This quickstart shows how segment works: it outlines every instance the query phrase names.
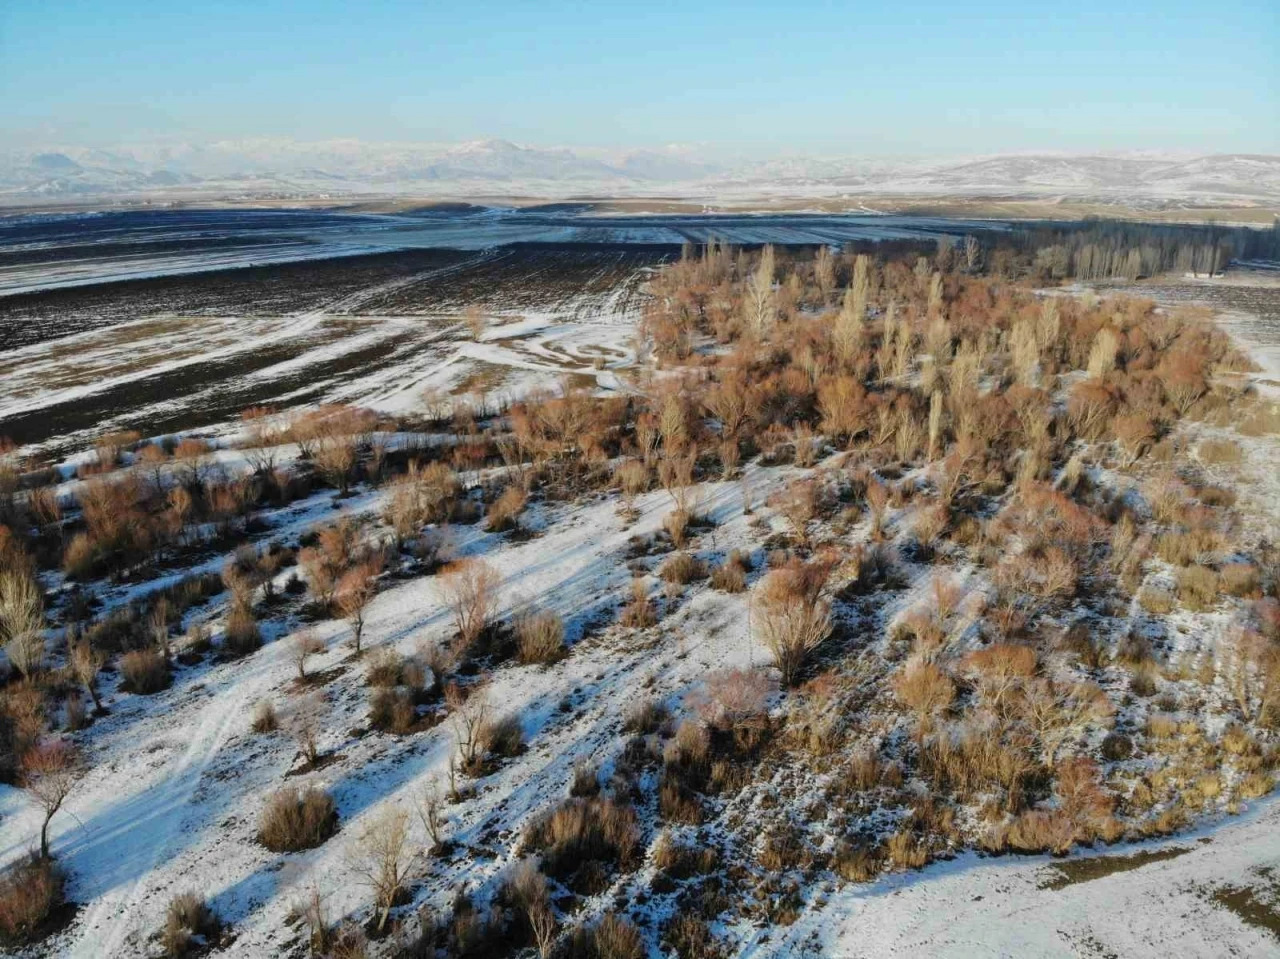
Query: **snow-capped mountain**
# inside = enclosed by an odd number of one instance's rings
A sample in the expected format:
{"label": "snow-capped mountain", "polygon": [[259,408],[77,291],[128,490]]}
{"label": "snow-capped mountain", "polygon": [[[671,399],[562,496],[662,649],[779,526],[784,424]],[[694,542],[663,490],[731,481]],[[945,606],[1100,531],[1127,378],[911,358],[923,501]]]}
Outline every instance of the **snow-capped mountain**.
{"label": "snow-capped mountain", "polygon": [[794,157],[723,164],[686,148],[609,151],[529,147],[494,138],[458,144],[373,143],[349,139],[309,142],[281,139],[245,139],[198,144],[180,143],[145,144],[110,149],[64,148],[0,153],[0,194],[10,198],[235,193],[327,193],[425,194],[497,192],[564,193],[585,190],[643,193],[661,189],[688,195],[752,189],[814,193],[865,193],[1135,197],[1274,200],[1280,198],[1280,157],[1267,155],[1069,154],[998,155],[957,161],[844,157]]}

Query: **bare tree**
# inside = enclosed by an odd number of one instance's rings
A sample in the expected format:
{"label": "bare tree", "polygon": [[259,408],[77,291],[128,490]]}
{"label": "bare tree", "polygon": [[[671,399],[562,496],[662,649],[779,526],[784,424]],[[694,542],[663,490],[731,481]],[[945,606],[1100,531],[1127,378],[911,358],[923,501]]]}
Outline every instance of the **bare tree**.
{"label": "bare tree", "polygon": [[366,610],[376,591],[376,579],[381,571],[381,558],[371,558],[356,565],[344,574],[338,584],[336,592],[336,599],[339,609],[351,628],[356,654],[360,653]]}
{"label": "bare tree", "polygon": [[283,719],[283,726],[288,735],[293,739],[304,755],[309,765],[314,767],[319,758],[318,740],[323,727],[326,710],[326,703],[322,696],[317,693],[302,697],[293,704]]}
{"label": "bare tree", "polygon": [[437,781],[434,777],[418,795],[417,809],[420,820],[434,850],[442,847],[445,823],[443,808],[443,798]]}
{"label": "bare tree", "polygon": [[368,821],[347,851],[348,865],[364,884],[370,887],[374,894],[378,932],[384,929],[391,910],[402,893],[405,879],[415,859],[409,852],[409,813],[398,806],[390,806]]}
{"label": "bare tree", "polygon": [[557,924],[551,904],[546,879],[531,861],[525,859],[515,869],[508,884],[514,901],[525,914],[535,938],[540,957],[544,959],[551,955],[556,936]]}
{"label": "bare tree", "polygon": [[468,691],[452,683],[446,688],[445,699],[450,711],[450,722],[454,730],[460,764],[465,772],[475,772],[484,756],[490,721],[490,708],[485,688],[479,685]]}
{"label": "bare tree", "polygon": [[310,629],[303,629],[293,635],[290,647],[291,657],[298,671],[298,677],[301,682],[306,680],[306,662],[312,656],[323,653],[326,649],[324,642]]}
{"label": "bare tree", "polygon": [[42,592],[34,578],[21,569],[11,569],[0,573],[0,640],[6,647],[10,661],[27,678],[40,669],[44,654],[44,616]]}
{"label": "bare tree", "polygon": [[40,854],[43,859],[49,859],[48,829],[52,819],[60,809],[80,777],[80,758],[74,746],[62,740],[48,740],[34,747],[23,757],[21,779],[22,787],[44,812],[40,835]]}
{"label": "bare tree", "polygon": [[446,605],[450,608],[458,634],[460,650],[466,650],[480,637],[496,611],[498,602],[497,589],[501,582],[501,575],[486,562],[476,559],[464,559],[451,564],[441,573],[438,580]]}

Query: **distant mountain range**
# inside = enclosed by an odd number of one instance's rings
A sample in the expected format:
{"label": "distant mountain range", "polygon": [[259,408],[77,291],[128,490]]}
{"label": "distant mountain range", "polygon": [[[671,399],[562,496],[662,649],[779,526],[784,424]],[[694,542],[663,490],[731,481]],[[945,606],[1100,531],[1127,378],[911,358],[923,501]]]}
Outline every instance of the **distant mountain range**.
{"label": "distant mountain range", "polygon": [[23,201],[108,197],[394,195],[453,196],[508,194],[563,196],[573,193],[700,197],[749,193],[809,195],[872,194],[1186,199],[1199,201],[1280,202],[1280,157],[1268,155],[1066,154],[1016,154],[943,162],[856,158],[793,158],[735,163],[711,161],[688,149],[605,151],[533,148],[493,139],[451,145],[376,143],[348,140],[301,142],[280,138],[192,144],[169,144],[100,149],[49,149],[42,151],[0,151],[0,200]]}

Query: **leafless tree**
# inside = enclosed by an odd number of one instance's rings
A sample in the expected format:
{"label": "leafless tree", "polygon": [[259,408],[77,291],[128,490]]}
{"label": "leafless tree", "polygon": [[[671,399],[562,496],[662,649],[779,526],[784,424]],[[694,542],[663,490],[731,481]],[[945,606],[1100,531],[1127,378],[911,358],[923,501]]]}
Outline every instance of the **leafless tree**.
{"label": "leafless tree", "polygon": [[295,633],[292,638],[290,647],[291,657],[298,670],[298,680],[306,680],[306,662],[312,656],[323,653],[326,649],[324,642],[310,629],[304,629]]}
{"label": "leafless tree", "polygon": [[485,561],[476,559],[464,559],[451,564],[439,575],[438,582],[446,605],[450,608],[458,635],[460,650],[466,650],[480,637],[496,611],[498,602],[497,589],[501,582],[501,575]]}
{"label": "leafless tree", "polygon": [[62,740],[46,740],[36,746],[23,757],[21,779],[23,788],[44,812],[40,835],[40,856],[45,859],[49,858],[48,830],[50,823],[80,778],[80,758],[74,746]]}
{"label": "leafless tree", "polygon": [[376,591],[376,579],[381,571],[381,562],[379,558],[370,558],[356,565],[345,573],[339,581],[336,592],[336,599],[339,609],[351,628],[356,654],[360,653],[367,608]]}
{"label": "leafless tree", "polygon": [[450,722],[454,730],[460,764],[465,772],[475,772],[484,756],[491,712],[486,691],[482,685],[465,691],[455,684],[451,684],[446,688],[445,699],[450,711]]}
{"label": "leafless tree", "polygon": [[325,699],[317,693],[300,698],[293,704],[284,717],[283,726],[288,735],[293,739],[303,753],[309,765],[314,766],[319,758],[318,740],[322,730],[327,709]]}
{"label": "leafless tree", "polygon": [[374,895],[377,921],[376,929],[380,932],[384,929],[391,910],[402,892],[405,880],[415,860],[409,849],[409,813],[398,806],[389,806],[367,822],[347,851],[348,865],[364,885],[369,885]]}

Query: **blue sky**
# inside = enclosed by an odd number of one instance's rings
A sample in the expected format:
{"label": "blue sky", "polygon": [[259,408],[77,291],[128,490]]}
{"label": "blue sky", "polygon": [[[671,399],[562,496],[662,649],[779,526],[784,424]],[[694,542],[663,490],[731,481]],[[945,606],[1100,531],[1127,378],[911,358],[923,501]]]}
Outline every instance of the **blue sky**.
{"label": "blue sky", "polygon": [[254,136],[451,142],[493,136],[539,146],[649,147],[696,143],[724,155],[835,154],[952,154],[1039,149],[1183,149],[1280,153],[1280,2],[1083,1],[1071,3],[891,2],[595,2],[328,2],[0,0],[0,141],[12,145],[109,145],[164,137],[196,141]]}

